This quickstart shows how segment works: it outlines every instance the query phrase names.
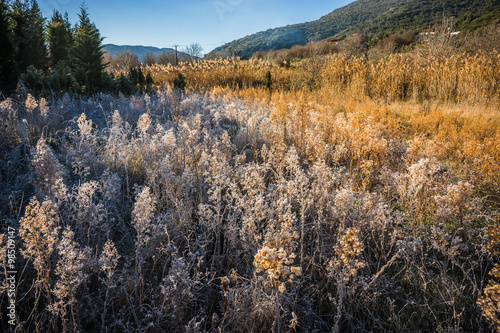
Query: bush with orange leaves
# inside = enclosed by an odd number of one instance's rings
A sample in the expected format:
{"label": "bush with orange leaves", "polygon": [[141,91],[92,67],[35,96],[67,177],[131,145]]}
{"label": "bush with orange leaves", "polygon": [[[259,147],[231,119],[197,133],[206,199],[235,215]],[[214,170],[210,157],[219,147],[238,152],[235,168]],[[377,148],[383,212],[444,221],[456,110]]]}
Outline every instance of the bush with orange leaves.
{"label": "bush with orange leaves", "polygon": [[[497,331],[500,331],[500,266],[497,261],[489,274],[491,278],[483,291],[483,296],[479,297],[478,304],[482,310],[483,314],[491,323],[495,327]],[[498,226],[492,226],[487,228],[488,244],[488,249],[496,260],[500,260],[500,230]],[[500,214],[497,218],[497,221],[500,221]]]}
{"label": "bush with orange leaves", "polygon": [[355,277],[360,269],[364,268],[367,264],[360,257],[363,251],[363,246],[359,239],[359,230],[352,228],[348,228],[342,236],[340,237],[339,244],[335,246],[335,257],[327,264],[328,276],[335,281],[337,292],[336,297],[330,297],[335,304],[337,309],[334,326],[332,332],[339,332],[340,328],[339,325],[343,312],[344,302],[346,297],[353,294],[356,288],[356,284],[349,287],[350,280]]}

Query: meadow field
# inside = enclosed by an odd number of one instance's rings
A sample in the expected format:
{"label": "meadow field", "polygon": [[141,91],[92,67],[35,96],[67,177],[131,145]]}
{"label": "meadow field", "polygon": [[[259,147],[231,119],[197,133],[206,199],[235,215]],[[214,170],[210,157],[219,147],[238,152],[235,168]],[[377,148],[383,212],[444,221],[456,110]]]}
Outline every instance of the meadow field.
{"label": "meadow field", "polygon": [[[0,102],[0,214],[5,233],[0,236],[0,257],[14,253],[16,302],[14,326],[9,324],[9,260],[2,261],[1,330],[15,332],[499,332],[500,328],[500,53],[496,51],[444,55],[414,52],[387,55],[376,60],[341,53],[317,55],[278,67],[262,59],[241,60],[237,58],[141,67],[155,82],[133,96],[100,93],[87,97],[69,94],[34,96],[21,85],[15,95]],[[181,72],[185,78],[185,89],[175,89],[172,83]]]}

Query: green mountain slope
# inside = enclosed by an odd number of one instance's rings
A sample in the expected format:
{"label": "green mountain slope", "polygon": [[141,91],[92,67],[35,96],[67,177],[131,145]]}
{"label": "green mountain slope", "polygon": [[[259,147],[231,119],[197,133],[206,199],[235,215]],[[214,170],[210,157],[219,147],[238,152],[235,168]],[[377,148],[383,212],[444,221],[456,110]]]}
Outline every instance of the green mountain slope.
{"label": "green mountain slope", "polygon": [[500,8],[500,0],[359,0],[335,10],[315,21],[271,29],[253,34],[226,44],[213,50],[208,56],[228,56],[235,55],[247,58],[257,51],[265,51],[285,48],[289,48],[295,45],[304,45],[311,41],[318,41],[333,37],[344,37],[356,32],[363,32],[373,36],[382,33],[391,33],[423,28],[433,25],[436,21],[440,21],[444,17],[455,17],[459,22],[463,22],[465,17],[469,18],[469,22]]}
{"label": "green mountain slope", "polygon": [[496,9],[500,8],[500,0],[411,0],[401,4],[392,10],[372,19],[366,20],[350,27],[340,33],[344,36],[357,32],[362,32],[371,35],[375,35],[382,32],[398,32],[427,27],[433,25],[437,22],[442,21],[443,17],[459,19],[465,15],[469,15],[474,18],[484,15]]}

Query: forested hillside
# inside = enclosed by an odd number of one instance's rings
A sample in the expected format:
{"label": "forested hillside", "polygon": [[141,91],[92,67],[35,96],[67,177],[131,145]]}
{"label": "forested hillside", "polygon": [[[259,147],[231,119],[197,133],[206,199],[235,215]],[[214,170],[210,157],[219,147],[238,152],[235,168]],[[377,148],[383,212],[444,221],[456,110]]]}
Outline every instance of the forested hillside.
{"label": "forested hillside", "polygon": [[483,18],[483,23],[494,21],[495,17],[491,16],[491,12],[500,8],[500,0],[462,0],[458,1],[448,0],[426,0],[422,1],[412,0],[358,0],[344,7],[337,9],[315,21],[271,29],[241,38],[219,47],[212,51],[211,55],[250,57],[254,52],[289,48],[295,45],[303,45],[312,41],[319,41],[333,37],[346,37],[353,33],[360,32],[373,36],[406,31],[412,29],[426,28],[451,17],[455,18],[462,28],[475,27],[467,24],[472,21],[485,15],[490,15]]}

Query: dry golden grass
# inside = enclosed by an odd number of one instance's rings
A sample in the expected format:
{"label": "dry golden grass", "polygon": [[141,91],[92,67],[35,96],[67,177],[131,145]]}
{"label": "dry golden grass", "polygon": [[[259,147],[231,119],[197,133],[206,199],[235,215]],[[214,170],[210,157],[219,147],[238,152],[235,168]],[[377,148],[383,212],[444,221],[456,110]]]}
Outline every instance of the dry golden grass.
{"label": "dry golden grass", "polygon": [[[180,71],[187,76],[187,89],[209,91],[212,95],[226,98],[239,97],[252,103],[257,101],[271,107],[271,118],[282,129],[278,132],[283,142],[295,145],[301,157],[313,160],[319,155],[306,139],[306,131],[312,131],[325,142],[333,146],[344,144],[348,155],[343,157],[351,173],[358,174],[359,186],[368,187],[374,182],[368,178],[391,156],[387,143],[397,141],[411,144],[412,150],[406,161],[411,164],[424,157],[434,158],[454,166],[458,173],[472,177],[484,187],[498,187],[500,179],[499,149],[500,145],[500,65],[500,53],[492,52],[473,55],[459,54],[447,58],[434,56],[424,57],[416,53],[390,55],[376,63],[363,58],[349,57],[339,54],[324,57],[320,60],[311,59],[291,68],[271,67],[262,62],[234,59],[201,61],[197,63],[183,63],[178,66],[157,66],[144,68],[144,72],[150,72],[155,82],[168,85]],[[306,83],[314,73],[307,73],[307,61],[321,62],[314,90]],[[264,90],[265,73],[269,70],[272,75],[272,92]]]}

